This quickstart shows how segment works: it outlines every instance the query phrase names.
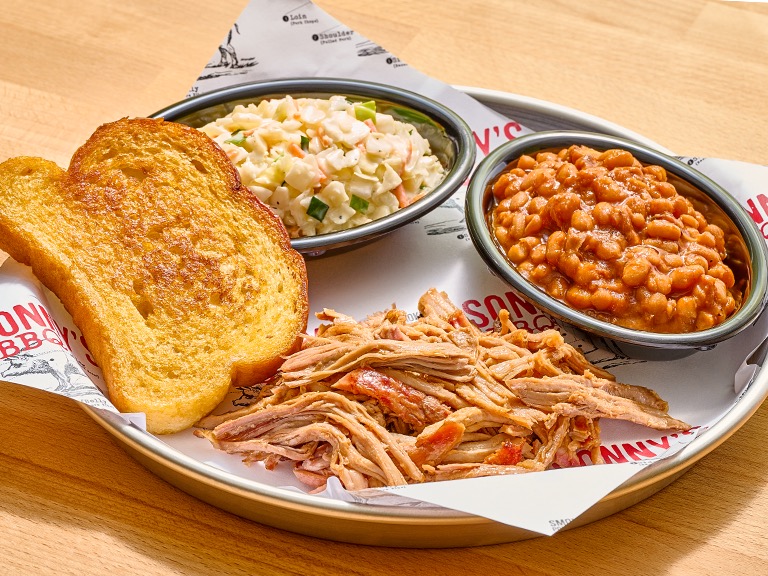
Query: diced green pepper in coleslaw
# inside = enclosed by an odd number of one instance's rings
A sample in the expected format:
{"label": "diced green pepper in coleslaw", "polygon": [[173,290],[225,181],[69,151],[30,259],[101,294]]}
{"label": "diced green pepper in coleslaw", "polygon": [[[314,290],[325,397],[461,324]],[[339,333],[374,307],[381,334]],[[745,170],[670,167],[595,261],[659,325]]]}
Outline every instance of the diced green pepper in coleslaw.
{"label": "diced green pepper in coleslaw", "polygon": [[445,171],[437,157],[431,153],[429,142],[411,125],[377,111],[375,101],[351,103],[343,96],[333,96],[328,99],[296,98],[288,96],[280,99],[263,100],[257,104],[239,105],[229,114],[199,129],[219,144],[237,168],[243,183],[281,218],[292,237],[312,236],[355,227],[388,215],[414,202],[433,189],[442,181]]}
{"label": "diced green pepper in coleslaw", "polygon": [[367,101],[369,102],[358,103],[354,105],[355,116],[357,120],[363,121],[368,120],[375,121],[376,117],[376,103],[373,101]]}
{"label": "diced green pepper in coleslaw", "polygon": [[308,216],[312,217],[319,221],[323,220],[329,208],[330,207],[317,197],[312,197],[308,207],[307,212]]}
{"label": "diced green pepper in coleslaw", "polygon": [[350,206],[355,210],[360,213],[364,213],[368,210],[369,206],[369,202],[366,200],[352,193],[350,200]]}

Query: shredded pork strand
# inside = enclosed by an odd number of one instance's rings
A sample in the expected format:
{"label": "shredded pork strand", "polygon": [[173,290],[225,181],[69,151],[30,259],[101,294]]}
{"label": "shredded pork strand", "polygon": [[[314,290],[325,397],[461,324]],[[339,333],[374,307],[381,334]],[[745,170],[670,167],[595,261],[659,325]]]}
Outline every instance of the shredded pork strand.
{"label": "shredded pork strand", "polygon": [[406,312],[394,308],[373,314],[362,323],[328,308],[318,315],[324,323],[314,336],[305,335],[301,349],[286,359],[277,378],[263,386],[254,404],[233,412],[203,419],[196,433],[223,451],[241,455],[245,463],[263,462],[269,470],[283,462],[292,462],[295,476],[312,490],[321,490],[333,475],[349,490],[432,481],[529,472],[579,464],[582,454],[601,464],[599,418],[621,419],[661,430],[688,430],[689,425],[668,415],[668,404],[650,389],[616,382],[612,374],[591,364],[578,349],[566,343],[555,329],[533,334],[515,327],[506,310],[500,312],[495,331],[483,333],[443,293],[431,288],[419,301],[420,318],[408,323]]}

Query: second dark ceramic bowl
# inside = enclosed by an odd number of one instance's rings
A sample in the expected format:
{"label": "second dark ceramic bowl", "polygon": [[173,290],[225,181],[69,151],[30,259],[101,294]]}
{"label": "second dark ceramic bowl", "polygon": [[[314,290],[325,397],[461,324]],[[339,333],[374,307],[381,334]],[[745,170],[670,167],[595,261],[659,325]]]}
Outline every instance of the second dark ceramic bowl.
{"label": "second dark ceramic bowl", "polygon": [[167,107],[149,116],[182,123],[197,128],[228,114],[239,104],[257,103],[262,100],[290,95],[294,97],[327,98],[334,95],[344,95],[350,102],[376,100],[378,111],[391,115],[401,121],[414,125],[421,135],[429,141],[432,151],[440,160],[446,171],[443,181],[433,190],[418,201],[385,217],[351,229],[292,240],[293,247],[304,254],[315,255],[369,241],[388,233],[424,215],[449,198],[465,181],[474,165],[476,150],[471,129],[461,117],[445,106],[424,96],[399,88],[366,81],[325,78],[301,78],[248,83],[221,89],[190,98]]}
{"label": "second dark ceramic bowl", "polygon": [[[737,334],[754,323],[767,304],[768,251],[765,241],[748,214],[731,195],[710,179],[686,164],[654,149],[622,138],[592,133],[568,131],[550,131],[524,136],[506,143],[494,150],[481,162],[471,178],[466,199],[466,215],[469,231],[474,245],[493,273],[507,282],[530,302],[554,317],[585,332],[619,343],[619,348],[629,355],[669,359],[711,347]],[[585,145],[598,150],[620,148],[629,151],[642,163],[662,166],[674,181],[679,193],[685,196],[707,196],[722,210],[742,236],[745,254],[739,255],[740,264],[734,274],[747,277],[748,293],[739,309],[721,324],[705,330],[680,334],[658,333],[631,329],[604,321],[574,309],[549,295],[523,277],[510,262],[495,237],[487,216],[495,201],[490,186],[509,163],[525,154],[532,155],[543,150],[566,148],[574,144]],[[677,354],[653,356],[662,350],[677,351]]]}

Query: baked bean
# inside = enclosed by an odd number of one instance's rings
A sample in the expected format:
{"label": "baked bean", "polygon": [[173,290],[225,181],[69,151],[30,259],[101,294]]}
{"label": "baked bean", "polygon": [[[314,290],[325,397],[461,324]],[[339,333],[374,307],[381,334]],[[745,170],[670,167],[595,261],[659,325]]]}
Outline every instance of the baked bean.
{"label": "baked bean", "polygon": [[581,262],[572,278],[576,283],[583,286],[587,286],[599,279],[599,272],[597,268],[593,263],[587,262]]}
{"label": "baked bean", "polygon": [[528,212],[532,214],[536,214],[540,213],[543,208],[548,205],[548,201],[545,197],[538,196],[533,198],[528,205]]}
{"label": "baked bean", "polygon": [[657,267],[657,271],[663,274],[667,275],[670,271],[672,267],[667,260],[667,254],[662,254],[660,263]]}
{"label": "baked bean", "polygon": [[562,276],[558,275],[553,278],[547,285],[546,289],[550,296],[559,300],[564,300],[567,291],[569,287],[569,282]]}
{"label": "baked bean", "polygon": [[584,243],[587,237],[586,233],[578,232],[570,228],[566,234],[565,241],[565,251],[573,253],[578,253],[581,247]]}
{"label": "baked bean", "polygon": [[673,241],[667,240],[663,240],[659,238],[651,237],[646,237],[642,242],[647,245],[656,247],[662,251],[667,252],[677,253],[679,250],[679,244]]}
{"label": "baked bean", "polygon": [[714,301],[722,306],[726,304],[728,297],[728,292],[725,283],[721,280],[716,278],[714,284]]}
{"label": "baked bean", "polygon": [[499,214],[497,220],[496,218],[496,223],[498,226],[508,228],[513,222],[515,218],[516,214],[511,212],[503,212]]}
{"label": "baked bean", "polygon": [[546,244],[538,244],[530,250],[529,255],[531,262],[537,265],[544,263],[546,260]]}
{"label": "baked bean", "polygon": [[697,304],[695,299],[691,296],[683,296],[677,300],[676,314],[681,317],[681,318],[686,325],[691,325],[695,320],[697,313]]}
{"label": "baked bean", "polygon": [[537,214],[533,214],[526,217],[526,222],[524,232],[525,236],[531,236],[537,234],[541,230],[542,226],[542,220],[541,216]]}
{"label": "baked bean", "polygon": [[622,272],[622,280],[628,287],[635,287],[645,283],[645,281],[651,269],[651,265],[646,259],[633,259],[626,263]]}
{"label": "baked bean", "polygon": [[702,311],[698,313],[696,321],[696,330],[704,330],[710,328],[715,325],[715,320],[713,315],[710,312]]}
{"label": "baked bean", "polygon": [[548,197],[552,196],[558,192],[561,188],[560,184],[557,180],[553,179],[549,179],[539,184],[536,188],[536,192],[542,197]]}
{"label": "baked bean", "polygon": [[511,211],[516,211],[528,204],[531,199],[528,193],[524,191],[521,191],[510,197],[501,202],[500,205]]}
{"label": "baked bean", "polygon": [[611,309],[616,300],[613,293],[609,290],[605,288],[599,288],[593,292],[590,299],[593,307],[598,310],[603,311]]}
{"label": "baked bean", "polygon": [[577,253],[572,252],[564,252],[558,260],[558,268],[562,271],[564,275],[572,278],[575,277],[578,272],[581,261]]}
{"label": "baked bean", "polygon": [[701,305],[712,299],[713,288],[711,280],[715,280],[707,275],[702,275],[695,284],[692,293],[698,304]]}
{"label": "baked bean", "polygon": [[634,252],[638,257],[641,256],[648,260],[651,265],[655,267],[659,267],[661,265],[662,257],[657,249],[647,245],[643,244],[638,246],[634,246]]}
{"label": "baked bean", "polygon": [[625,184],[627,188],[631,193],[636,194],[640,194],[647,193],[649,189],[647,183],[642,178],[636,177],[632,177],[627,180]]}
{"label": "baked bean", "polygon": [[594,250],[595,254],[602,260],[616,260],[622,255],[622,247],[616,240],[605,240],[601,242],[598,242]]}
{"label": "baked bean", "polygon": [[500,214],[502,212],[505,218],[508,214],[510,209],[511,203],[511,198],[505,198],[497,203],[497,208]]}
{"label": "baked bean", "polygon": [[520,264],[527,258],[528,254],[528,247],[526,243],[520,242],[513,245],[509,248],[507,252],[507,256],[512,263],[516,264]]}
{"label": "baked bean", "polygon": [[517,167],[524,170],[531,170],[535,168],[538,164],[536,160],[532,157],[528,155],[523,155],[518,159]]}
{"label": "baked bean", "polygon": [[509,233],[507,229],[503,226],[495,226],[494,231],[496,237],[501,244],[505,245],[509,243]]}
{"label": "baked bean", "polygon": [[640,214],[645,218],[647,211],[647,205],[642,196],[634,194],[628,197],[624,204],[628,208],[634,213]]}
{"label": "baked bean", "polygon": [[540,238],[534,236],[524,237],[519,241],[527,245],[529,253],[536,246],[540,243]]}
{"label": "baked bean", "polygon": [[672,210],[673,217],[680,218],[687,213],[690,208],[690,203],[682,196],[674,196]]}
{"label": "baked bean", "polygon": [[642,176],[642,172],[641,168],[634,166],[630,166],[628,167],[619,167],[615,168],[612,172],[614,179],[625,184],[631,179],[635,179],[639,181]]}
{"label": "baked bean", "polygon": [[692,215],[688,213],[680,215],[680,220],[684,226],[693,228],[698,232],[698,222],[696,218]]}
{"label": "baked bean", "polygon": [[[701,256],[707,260],[708,264],[708,269],[712,267],[716,264],[721,261],[720,255],[717,251],[713,249],[703,245],[697,242],[692,244],[689,248],[693,253]],[[702,238],[700,236],[699,240]]]}
{"label": "baked bean", "polygon": [[665,274],[658,272],[652,272],[648,277],[645,283],[649,291],[666,295],[670,293],[672,289],[671,279]]}
{"label": "baked bean", "polygon": [[577,183],[584,187],[590,186],[595,181],[608,172],[603,166],[589,166],[579,171],[577,177]]}
{"label": "baked bean", "polygon": [[541,172],[541,170],[537,168],[526,172],[525,176],[520,180],[517,186],[520,190],[527,190],[532,188],[534,184],[535,180]]}
{"label": "baked bean", "polygon": [[606,226],[610,225],[612,216],[615,208],[608,202],[598,202],[592,210],[592,216],[599,226]]}
{"label": "baked bean", "polygon": [[672,289],[679,292],[684,291],[689,291],[694,284],[705,272],[704,268],[700,266],[694,265],[692,266],[683,266],[676,268],[670,272],[669,276]]}
{"label": "baked bean", "polygon": [[555,265],[563,252],[565,243],[566,235],[563,231],[558,230],[549,235],[546,245],[546,256],[547,260],[551,265]]}
{"label": "baked bean", "polygon": [[525,227],[525,217],[526,215],[522,212],[515,212],[512,218],[511,224],[509,228],[510,234],[513,238],[519,239],[523,236]]}
{"label": "baked bean", "polygon": [[716,241],[714,237],[711,232],[706,230],[700,234],[697,240],[697,242],[703,246],[711,248],[716,248]]}
{"label": "baked bean", "polygon": [[513,177],[512,172],[506,172],[501,174],[497,180],[493,183],[492,189],[495,197],[499,200],[503,199],[505,197],[505,193]]}
{"label": "baked bean", "polygon": [[574,283],[566,292],[565,299],[572,307],[579,309],[587,309],[592,305],[591,294],[588,290]]}
{"label": "baked bean", "polygon": [[599,201],[603,202],[618,203],[627,198],[627,191],[617,182],[608,175],[598,177],[594,180],[593,187],[596,197]]}
{"label": "baked bean", "polygon": [[678,240],[681,236],[682,231],[681,228],[673,223],[666,220],[652,220],[646,224],[646,233],[650,236],[670,240]]}
{"label": "baked bean", "polygon": [[650,165],[642,167],[642,169],[645,174],[651,177],[658,182],[666,182],[667,180],[666,170],[662,167],[657,165]]}
{"label": "baked bean", "polygon": [[589,231],[593,229],[595,225],[594,219],[591,214],[581,209],[576,209],[571,216],[571,226],[581,231]]}
{"label": "baked bean", "polygon": [[683,258],[678,254],[665,254],[662,258],[662,262],[670,268],[676,268],[684,265]]}
{"label": "baked bean", "polygon": [[727,239],[723,227],[732,235],[734,226],[702,202],[679,194],[662,166],[642,166],[629,151],[614,149],[600,152],[585,146],[573,146],[553,152],[549,151],[523,156],[494,182],[492,189],[497,202],[493,216],[495,236],[519,272],[546,292],[574,308],[621,325],[644,330],[679,333],[708,328],[725,320],[740,305],[743,295],[732,269],[725,263]]}
{"label": "baked bean", "polygon": [[581,207],[581,200],[579,196],[572,192],[559,193],[552,197],[552,201],[550,205],[550,216],[559,228],[567,227],[570,225],[572,214]]}
{"label": "baked bean", "polygon": [[598,158],[603,164],[607,168],[610,170],[620,167],[633,167],[635,160],[631,153],[627,151],[619,149],[611,149],[613,150],[608,150],[602,153]]}
{"label": "baked bean", "polygon": [[642,213],[636,212],[632,212],[630,218],[632,225],[636,229],[642,229],[646,224],[646,217]]}
{"label": "baked bean", "polygon": [[526,276],[530,274],[531,270],[533,270],[534,266],[530,261],[525,260],[517,265],[518,271],[522,274]]}
{"label": "baked bean", "polygon": [[621,293],[625,293],[628,291],[628,287],[622,282],[621,278],[604,277],[601,281],[601,285],[610,290],[614,292]]}
{"label": "baked bean", "polygon": [[578,171],[574,165],[569,163],[563,163],[557,172],[556,175],[558,181],[565,186],[569,186],[573,184],[576,180],[578,173]]}
{"label": "baked bean", "polygon": [[666,316],[667,308],[667,299],[664,294],[657,292],[649,296],[647,303],[647,309],[649,313],[655,316],[659,316],[663,315]]}
{"label": "baked bean", "polygon": [[635,228],[632,220],[633,214],[632,210],[627,206],[622,204],[619,208],[619,212],[621,215],[617,228],[625,235],[631,231],[635,230]]}
{"label": "baked bean", "polygon": [[629,246],[633,246],[639,244],[641,241],[641,239],[637,232],[632,230],[625,232],[626,244]]}
{"label": "baked bean", "polygon": [[724,240],[724,233],[721,227],[713,224],[708,224],[704,231],[710,233],[717,241]]}
{"label": "baked bean", "polygon": [[648,205],[650,214],[665,214],[673,211],[674,206],[673,201],[667,198],[655,198],[650,201]]}
{"label": "baked bean", "polygon": [[696,253],[688,252],[683,258],[686,265],[697,265],[702,267],[705,271],[709,270],[709,263],[706,258]]}
{"label": "baked bean", "polygon": [[551,270],[546,264],[538,264],[531,270],[530,275],[531,279],[540,283],[548,276]]}
{"label": "baked bean", "polygon": [[723,281],[727,288],[732,288],[735,283],[735,278],[732,270],[727,266],[721,262],[710,268],[708,272],[709,275],[722,281]]}
{"label": "baked bean", "polygon": [[647,306],[648,301],[652,295],[652,294],[645,286],[641,286],[636,289],[635,294],[637,302],[643,307]]}
{"label": "baked bean", "polygon": [[538,152],[536,158],[537,163],[541,165],[545,165],[554,163],[558,159],[558,155],[553,152],[542,151],[544,152]]}
{"label": "baked bean", "polygon": [[726,240],[724,235],[721,229],[721,237],[716,234],[712,234],[715,239],[715,249],[721,254],[727,254],[728,251],[726,247]]}
{"label": "baked bean", "polygon": [[695,243],[700,235],[697,229],[690,227],[685,227],[682,231],[682,238],[684,242],[691,243]]}
{"label": "baked bean", "polygon": [[573,147],[569,156],[569,162],[573,164],[579,172],[581,172],[588,167],[588,157],[583,154],[581,147]]}
{"label": "baked bean", "polygon": [[667,182],[658,182],[655,188],[658,193],[663,197],[668,198],[674,197],[677,193],[676,189],[671,183]]}
{"label": "baked bean", "polygon": [[543,168],[537,168],[527,173],[520,183],[520,190],[528,190],[532,188],[537,188],[548,179],[547,169]]}

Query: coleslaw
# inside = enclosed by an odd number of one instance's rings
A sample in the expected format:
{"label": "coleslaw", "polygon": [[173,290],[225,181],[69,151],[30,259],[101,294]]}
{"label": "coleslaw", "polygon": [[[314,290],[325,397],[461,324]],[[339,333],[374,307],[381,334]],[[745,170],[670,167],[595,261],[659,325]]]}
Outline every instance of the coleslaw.
{"label": "coleslaw", "polygon": [[383,217],[413,203],[435,188],[444,178],[445,170],[437,157],[431,153],[430,144],[414,126],[377,111],[375,102],[349,102],[345,96],[333,96],[328,99],[298,98],[288,96],[235,107],[232,112],[205,125],[199,129],[216,141],[227,154],[239,172],[242,182],[280,217],[292,238],[317,235],[352,228]]}

